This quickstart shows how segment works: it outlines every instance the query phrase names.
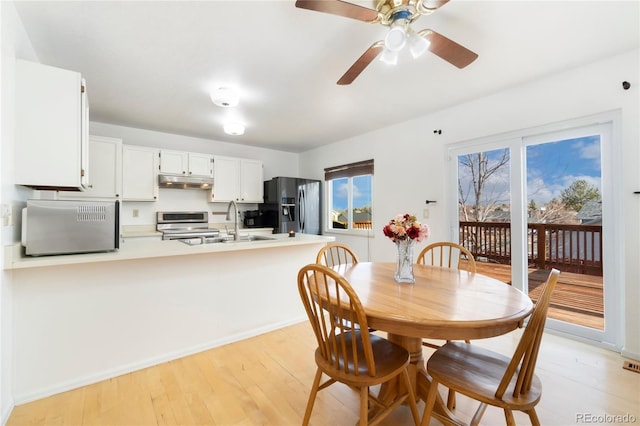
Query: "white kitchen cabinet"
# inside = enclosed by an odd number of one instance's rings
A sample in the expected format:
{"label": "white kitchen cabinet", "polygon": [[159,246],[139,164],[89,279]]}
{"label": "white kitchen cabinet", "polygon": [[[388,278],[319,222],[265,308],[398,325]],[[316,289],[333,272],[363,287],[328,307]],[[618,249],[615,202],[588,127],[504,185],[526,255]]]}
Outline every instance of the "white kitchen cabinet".
{"label": "white kitchen cabinet", "polygon": [[158,179],[159,157],[159,150],[154,148],[129,145],[123,145],[122,156],[122,197],[124,201],[157,201],[158,197]]}
{"label": "white kitchen cabinet", "polygon": [[61,189],[81,191],[88,185],[88,107],[86,85],[80,73],[28,61],[16,60],[15,76],[16,80],[15,91],[16,120],[15,135],[15,184],[27,186],[36,189]]}
{"label": "white kitchen cabinet", "polygon": [[189,174],[193,176],[198,176],[213,177],[213,156],[209,154],[192,153],[188,153]]}
{"label": "white kitchen cabinet", "polygon": [[89,168],[91,172],[89,176],[89,183],[84,192],[61,191],[57,194],[59,199],[120,199],[122,192],[122,140],[114,138],[95,136],[89,136]]}
{"label": "white kitchen cabinet", "polygon": [[263,177],[263,166],[262,161],[257,160],[243,159],[241,162],[241,201],[248,203],[262,203],[263,201],[264,186]]}
{"label": "white kitchen cabinet", "polygon": [[263,166],[260,160],[245,159],[230,157],[214,156],[214,187],[212,191],[210,201],[215,202],[227,202],[233,200],[237,202],[248,203],[263,203]]}
{"label": "white kitchen cabinet", "polygon": [[160,150],[160,172],[164,174],[181,175],[209,177],[213,177],[213,156],[209,154],[193,153],[189,152],[165,150]]}

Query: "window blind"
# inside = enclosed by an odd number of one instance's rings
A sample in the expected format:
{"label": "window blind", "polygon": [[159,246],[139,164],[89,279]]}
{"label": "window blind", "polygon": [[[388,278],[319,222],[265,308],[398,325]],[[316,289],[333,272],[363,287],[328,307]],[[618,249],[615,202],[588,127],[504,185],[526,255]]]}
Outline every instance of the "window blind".
{"label": "window blind", "polygon": [[337,166],[326,168],[324,169],[325,173],[325,180],[331,180],[341,178],[368,175],[374,175],[374,159],[369,160],[358,162]]}

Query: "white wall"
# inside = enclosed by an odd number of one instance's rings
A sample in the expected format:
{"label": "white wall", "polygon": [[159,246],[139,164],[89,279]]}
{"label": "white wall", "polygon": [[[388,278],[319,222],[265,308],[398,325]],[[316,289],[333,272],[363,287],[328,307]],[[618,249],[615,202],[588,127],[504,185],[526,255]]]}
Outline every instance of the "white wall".
{"label": "white wall", "polygon": [[[90,122],[90,134],[118,138],[123,140],[123,144],[145,146],[167,149],[262,160],[264,168],[264,181],[276,176],[295,176],[299,175],[298,160],[298,155],[287,152],[222,142],[199,138],[95,122]],[[121,211],[121,220],[123,225],[150,225],[156,223],[155,212],[160,211],[183,210],[210,211],[218,211],[226,209],[226,203],[222,206],[218,203],[207,203],[207,191],[201,190],[188,190],[161,188],[159,192],[159,199],[155,202],[124,202]],[[239,206],[242,211],[256,208],[256,204],[245,204]],[[138,210],[138,216],[133,218],[133,209]],[[225,216],[218,216],[220,222],[224,222]]]}
{"label": "white wall", "polygon": [[[12,2],[2,1],[0,5],[1,50],[0,71],[0,131],[2,142],[0,149],[0,188],[1,204],[13,210],[12,214],[18,214],[19,203],[27,198],[29,191],[19,189],[13,183],[13,171],[14,109],[14,68],[15,58],[19,57],[32,60],[37,60],[36,56]],[[13,394],[14,377],[13,372],[13,335],[12,331],[13,323],[13,275],[3,270],[0,276],[0,423],[4,424],[9,415],[14,403]],[[4,259],[4,246],[11,243],[19,238],[19,230],[17,226],[11,224],[1,227],[1,233],[0,259]]]}
{"label": "white wall", "polygon": [[[437,200],[436,204],[429,205],[430,218],[424,221],[430,225],[432,233],[431,241],[452,238],[448,216],[451,207],[447,205],[447,167],[446,148],[448,144],[535,127],[619,109],[622,116],[621,138],[616,142],[622,144],[620,163],[623,170],[622,207],[624,211],[624,241],[619,241],[621,253],[625,253],[624,280],[626,326],[623,356],[640,359],[640,334],[636,331],[640,320],[640,265],[637,260],[640,256],[640,196],[632,194],[640,189],[640,141],[639,62],[639,51],[635,50],[609,59],[590,64],[444,110],[410,121],[301,154],[299,166],[321,178],[324,167],[372,158],[375,162],[374,190],[373,239],[336,234],[336,239],[354,246],[359,257],[375,260],[394,260],[394,245],[380,233],[382,226],[397,213],[412,212],[422,215],[426,199]],[[622,90],[621,82],[627,80],[633,85],[629,91]],[[434,129],[441,129],[443,134],[433,134]],[[340,158],[335,157],[335,152],[341,152]]]}

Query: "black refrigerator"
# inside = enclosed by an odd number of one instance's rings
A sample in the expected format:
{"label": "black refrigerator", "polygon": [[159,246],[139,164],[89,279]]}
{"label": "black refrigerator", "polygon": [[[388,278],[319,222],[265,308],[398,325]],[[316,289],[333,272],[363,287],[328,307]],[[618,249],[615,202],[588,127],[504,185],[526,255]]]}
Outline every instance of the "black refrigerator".
{"label": "black refrigerator", "polygon": [[308,234],[321,235],[321,181],[301,178],[281,177],[277,177],[264,182],[264,203],[259,206],[264,227],[273,227],[273,233],[287,233],[291,231]]}

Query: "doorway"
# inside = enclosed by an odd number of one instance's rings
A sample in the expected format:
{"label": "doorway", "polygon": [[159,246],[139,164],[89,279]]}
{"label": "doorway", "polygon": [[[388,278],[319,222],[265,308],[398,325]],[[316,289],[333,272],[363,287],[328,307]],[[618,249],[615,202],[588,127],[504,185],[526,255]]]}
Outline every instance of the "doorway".
{"label": "doorway", "polygon": [[559,284],[552,297],[548,327],[583,338],[617,346],[620,315],[619,261],[619,245],[615,244],[617,230],[614,208],[617,198],[614,188],[619,177],[612,166],[615,154],[612,142],[613,120],[595,123],[586,120],[530,130],[516,134],[467,142],[450,146],[450,187],[457,195],[450,205],[456,205],[456,211],[450,216],[458,219],[451,227],[451,238],[467,247],[476,257],[479,272],[504,281],[527,293],[535,302],[551,267],[561,270]]}

